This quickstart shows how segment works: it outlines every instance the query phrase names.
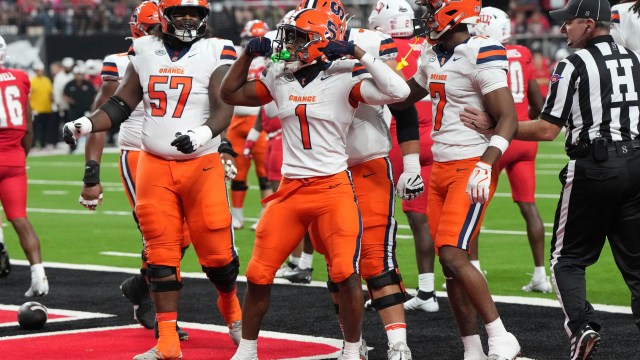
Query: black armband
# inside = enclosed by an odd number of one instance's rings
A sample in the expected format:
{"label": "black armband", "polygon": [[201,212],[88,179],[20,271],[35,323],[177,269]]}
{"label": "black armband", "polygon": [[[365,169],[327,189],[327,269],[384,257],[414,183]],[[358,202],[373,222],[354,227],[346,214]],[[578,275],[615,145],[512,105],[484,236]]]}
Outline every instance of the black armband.
{"label": "black armband", "polygon": [[218,148],[218,152],[221,153],[226,153],[230,155],[234,158],[238,156],[238,155],[239,154],[234,151],[231,143],[228,139],[224,138],[223,138]]}
{"label": "black armband", "polygon": [[418,113],[415,104],[405,109],[400,110],[389,107],[391,113],[394,117],[396,121],[396,132],[398,143],[414,140],[419,140],[419,130]]}
{"label": "black armband", "polygon": [[100,106],[101,110],[105,111],[111,120],[112,124],[111,129],[119,129],[121,123],[128,119],[132,112],[132,110],[127,103],[123,101],[120,97],[114,95],[109,98],[104,104]]}
{"label": "black armband", "polygon": [[83,179],[84,184],[90,186],[96,185],[100,183],[100,177],[99,179],[100,171],[100,165],[97,161],[93,160],[88,160],[85,165],[85,171]]}

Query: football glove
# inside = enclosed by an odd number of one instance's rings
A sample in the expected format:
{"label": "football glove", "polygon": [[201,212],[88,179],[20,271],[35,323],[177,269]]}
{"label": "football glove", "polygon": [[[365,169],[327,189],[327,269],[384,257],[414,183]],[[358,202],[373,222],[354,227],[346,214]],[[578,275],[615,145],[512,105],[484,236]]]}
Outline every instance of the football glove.
{"label": "football glove", "polygon": [[423,178],[421,177],[420,172],[419,154],[409,154],[404,156],[403,157],[403,171],[398,180],[396,187],[396,191],[398,196],[405,200],[412,200],[421,195],[425,191]]}
{"label": "football glove", "polygon": [[469,178],[466,191],[472,204],[478,203],[483,204],[489,200],[492,166],[480,160],[476,165]]}
{"label": "football glove", "polygon": [[183,153],[188,154],[195,152],[198,148],[203,146],[206,142],[212,139],[212,131],[208,126],[204,125],[188,131],[187,130],[186,134],[178,133],[176,134],[176,138],[170,144],[178,149],[177,150]]}
{"label": "football glove", "polygon": [[221,158],[225,175],[225,180],[234,180],[237,174],[237,169],[236,167],[234,158],[230,155],[225,153],[221,153]]}
{"label": "football glove", "polygon": [[243,150],[243,155],[248,158],[253,159],[252,150],[256,143],[261,133],[254,128],[251,128],[246,138],[245,144]]}
{"label": "football glove", "polygon": [[323,52],[328,59],[328,60],[332,61],[336,60],[345,56],[353,56],[355,52],[355,43],[351,41],[350,42],[339,40],[330,40],[326,47],[323,50]]}
{"label": "football glove", "polygon": [[272,47],[270,38],[265,37],[257,37],[250,40],[245,48],[245,54],[252,57],[263,56],[269,56],[272,51]]}
{"label": "football glove", "polygon": [[83,185],[83,187],[79,199],[80,204],[87,209],[94,211],[96,210],[97,206],[102,204],[103,196],[101,183],[93,186],[89,186]]}
{"label": "football glove", "polygon": [[88,117],[84,116],[73,121],[65,123],[63,127],[63,138],[66,143],[73,146],[77,145],[77,140],[82,136],[88,134],[92,132],[93,124],[91,120]]}

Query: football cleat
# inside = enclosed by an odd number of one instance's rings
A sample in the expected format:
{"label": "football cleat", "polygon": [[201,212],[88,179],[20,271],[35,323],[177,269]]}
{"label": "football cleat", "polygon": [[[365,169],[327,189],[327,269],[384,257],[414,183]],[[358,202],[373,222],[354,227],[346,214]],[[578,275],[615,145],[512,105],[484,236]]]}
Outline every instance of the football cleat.
{"label": "football cleat", "polygon": [[[9,257],[8,252],[5,246],[5,244],[0,242],[0,278],[5,278],[10,274],[11,270],[11,266]],[[0,231],[2,231],[1,228]]]}
{"label": "football cleat", "polygon": [[150,296],[147,284],[141,274],[136,274],[124,280],[120,286],[123,296],[127,298],[133,306],[134,310],[134,319],[147,329],[153,329],[155,321],[155,308],[152,300]]}
{"label": "football cleat", "polygon": [[418,289],[418,295],[408,300],[404,304],[404,310],[419,310],[427,312],[435,312],[439,311],[439,306],[434,292],[424,292]]}
{"label": "football cleat", "polygon": [[24,297],[40,297],[44,296],[48,294],[49,288],[47,277],[46,276],[42,278],[32,278],[30,288],[25,292]]}
{"label": "football cleat", "polygon": [[519,343],[515,336],[508,332],[500,336],[489,337],[488,341],[489,347],[489,351],[488,360],[514,360],[520,352],[521,348]]}
{"label": "football cleat", "polygon": [[593,358],[593,354],[598,350],[601,338],[598,332],[596,332],[590,325],[586,325],[579,330],[579,331],[572,335],[570,339],[571,345],[571,360],[589,360]]}
{"label": "football cleat", "polygon": [[289,261],[286,262],[288,263],[283,264],[277,271],[275,275],[276,278],[283,278],[284,274],[293,270],[296,268],[296,265]]}
{"label": "football cleat", "polygon": [[532,279],[529,284],[522,287],[522,290],[526,292],[531,292],[552,293],[552,286],[550,280],[548,276],[545,277],[538,280]]}
{"label": "football cleat", "polygon": [[228,325],[229,331],[229,335],[231,339],[237,347],[239,345],[242,338],[242,322],[243,321],[240,320],[236,321],[232,322],[234,323]]}
{"label": "football cleat", "polygon": [[284,273],[283,278],[288,280],[293,283],[309,284],[311,281],[313,268],[305,269],[301,269],[297,266],[292,270]]}
{"label": "football cleat", "polygon": [[133,360],[155,360],[162,359],[160,360],[169,359],[182,359],[182,355],[181,351],[177,356],[166,356],[159,351],[156,347],[154,347],[144,353],[140,354],[139,354],[133,357]]}
{"label": "football cleat", "polygon": [[[362,338],[361,343],[359,350],[359,356],[360,360],[368,360],[368,348],[364,339],[363,340]],[[337,359],[340,360],[345,360],[341,350],[341,352]]]}
{"label": "football cleat", "polygon": [[412,358],[411,352],[409,348],[405,342],[401,341],[394,344],[389,343],[389,348],[387,352],[388,360],[411,360]]}

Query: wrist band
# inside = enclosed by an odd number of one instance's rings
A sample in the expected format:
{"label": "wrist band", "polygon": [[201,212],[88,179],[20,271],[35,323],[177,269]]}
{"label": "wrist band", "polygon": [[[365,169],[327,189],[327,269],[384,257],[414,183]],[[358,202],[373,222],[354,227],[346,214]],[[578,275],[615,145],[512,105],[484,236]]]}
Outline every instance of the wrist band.
{"label": "wrist band", "polygon": [[489,146],[493,146],[497,148],[501,151],[503,155],[507,149],[509,145],[509,141],[508,141],[504,138],[498,135],[493,135],[490,141]]}
{"label": "wrist band", "polygon": [[221,153],[226,153],[230,155],[235,158],[235,157],[239,156],[238,155],[233,149],[231,142],[227,139],[222,139],[220,144],[218,148],[218,152]]}
{"label": "wrist band", "polygon": [[100,177],[99,179],[100,169],[100,165],[97,161],[93,160],[88,160],[85,165],[85,171],[83,179],[84,184],[92,186],[100,183]]}

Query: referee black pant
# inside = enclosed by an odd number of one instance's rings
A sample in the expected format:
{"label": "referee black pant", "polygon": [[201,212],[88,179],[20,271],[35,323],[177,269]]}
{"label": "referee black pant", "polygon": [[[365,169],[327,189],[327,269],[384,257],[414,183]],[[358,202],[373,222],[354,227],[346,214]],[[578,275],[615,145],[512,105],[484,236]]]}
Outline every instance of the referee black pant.
{"label": "referee black pant", "polygon": [[604,161],[595,161],[591,156],[570,160],[567,166],[560,172],[560,179],[563,186],[554,221],[554,231],[551,247],[551,272],[556,293],[565,314],[565,329],[569,336],[580,330],[583,325],[590,324],[597,332],[600,327],[594,313],[593,307],[586,299],[585,268],[593,264],[598,260],[606,238],[608,238],[615,261],[631,293],[631,304],[634,320],[640,329],[640,149],[625,147],[624,151],[620,149],[607,151],[608,159]]}

